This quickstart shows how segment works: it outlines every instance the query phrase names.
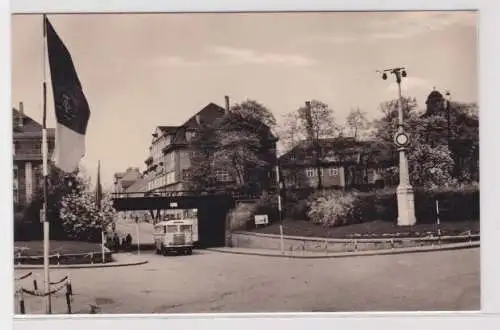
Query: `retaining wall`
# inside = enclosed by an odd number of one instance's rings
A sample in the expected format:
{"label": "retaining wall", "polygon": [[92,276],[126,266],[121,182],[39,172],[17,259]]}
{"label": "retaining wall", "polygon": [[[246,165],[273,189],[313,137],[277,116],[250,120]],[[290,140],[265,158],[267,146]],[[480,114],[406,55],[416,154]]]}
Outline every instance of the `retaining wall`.
{"label": "retaining wall", "polygon": [[[50,265],[68,265],[81,264],[102,263],[102,252],[96,252],[94,253],[68,254],[60,255],[53,255],[49,256],[49,261]],[[14,263],[17,265],[41,265],[45,262],[43,256],[16,256],[14,259]],[[112,256],[112,252],[108,251],[104,252],[105,263],[112,262],[113,260]]]}
{"label": "retaining wall", "polygon": [[[476,242],[480,240],[480,235],[467,235],[463,236],[444,236],[440,238],[436,237],[418,238],[384,238],[362,239],[329,239],[309,237],[284,236],[284,251],[291,251],[330,252],[340,252],[363,251],[413,247],[466,242]],[[231,247],[262,249],[281,250],[281,241],[279,235],[264,234],[238,231],[231,234]]]}

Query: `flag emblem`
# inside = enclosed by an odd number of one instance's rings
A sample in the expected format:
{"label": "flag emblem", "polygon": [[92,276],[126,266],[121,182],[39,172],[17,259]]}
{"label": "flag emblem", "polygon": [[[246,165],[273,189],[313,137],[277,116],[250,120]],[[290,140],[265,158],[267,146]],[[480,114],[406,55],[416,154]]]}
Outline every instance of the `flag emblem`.
{"label": "flag emblem", "polygon": [[55,165],[66,172],[72,172],[76,170],[81,159],[85,154],[85,136],[90,114],[90,110],[74,65],[71,55],[66,47],[47,18],[45,18],[45,25],[49,64],[50,68],[56,118],[57,122],[56,131],[56,142],[54,154]]}

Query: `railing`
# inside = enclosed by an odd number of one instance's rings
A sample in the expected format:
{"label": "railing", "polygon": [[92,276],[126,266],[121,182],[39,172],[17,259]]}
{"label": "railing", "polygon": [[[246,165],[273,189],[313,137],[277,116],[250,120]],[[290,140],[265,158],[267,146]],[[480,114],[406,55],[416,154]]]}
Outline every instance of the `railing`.
{"label": "railing", "polygon": [[159,191],[147,192],[120,192],[111,194],[112,199],[131,198],[137,198],[160,197],[193,197],[216,196],[225,196],[230,197],[236,199],[257,199],[262,195],[255,193],[251,193],[239,191],[205,191],[191,190],[175,191],[157,190]]}

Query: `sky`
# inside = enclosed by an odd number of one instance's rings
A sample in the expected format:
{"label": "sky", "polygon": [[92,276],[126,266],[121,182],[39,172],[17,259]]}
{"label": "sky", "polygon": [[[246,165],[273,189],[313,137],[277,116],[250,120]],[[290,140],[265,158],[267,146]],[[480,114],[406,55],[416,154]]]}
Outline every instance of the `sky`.
{"label": "sky", "polygon": [[[111,188],[114,174],[132,166],[143,168],[154,129],[159,125],[179,125],[210,102],[224,106],[224,95],[230,96],[231,104],[253,98],[268,107],[279,121],[285,113],[295,111],[308,100],[315,99],[325,102],[333,109],[338,122],[343,123],[350,109],[357,106],[372,118],[379,116],[378,104],[397,97],[397,87],[393,79],[382,81],[376,70],[402,66],[407,67],[408,77],[403,83],[403,95],[416,98],[421,108],[425,107],[425,98],[433,88],[450,91],[453,101],[478,102],[478,49],[477,12],[387,12],[323,13],[101,14],[49,15],[49,19],[71,54],[91,110],[86,140],[87,152],[81,163],[87,174],[96,179],[97,161],[101,160],[101,179],[105,187]],[[12,20],[12,107],[23,101],[25,113],[36,120],[42,121],[42,81],[45,61],[41,15],[13,15]],[[48,82],[48,126],[55,127],[52,92]],[[45,65],[45,75],[50,83],[49,66]]]}

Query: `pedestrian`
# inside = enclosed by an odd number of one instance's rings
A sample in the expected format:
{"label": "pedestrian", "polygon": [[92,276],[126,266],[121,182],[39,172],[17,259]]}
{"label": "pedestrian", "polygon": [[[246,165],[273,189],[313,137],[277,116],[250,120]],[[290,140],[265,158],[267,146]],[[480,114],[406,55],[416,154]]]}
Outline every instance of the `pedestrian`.
{"label": "pedestrian", "polygon": [[118,252],[120,249],[120,241],[119,237],[117,233],[115,233],[113,239],[114,244],[115,252]]}
{"label": "pedestrian", "polygon": [[126,243],[127,249],[131,250],[132,238],[131,234],[129,232],[126,237]]}

